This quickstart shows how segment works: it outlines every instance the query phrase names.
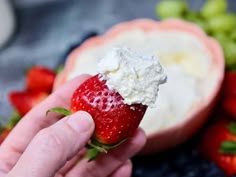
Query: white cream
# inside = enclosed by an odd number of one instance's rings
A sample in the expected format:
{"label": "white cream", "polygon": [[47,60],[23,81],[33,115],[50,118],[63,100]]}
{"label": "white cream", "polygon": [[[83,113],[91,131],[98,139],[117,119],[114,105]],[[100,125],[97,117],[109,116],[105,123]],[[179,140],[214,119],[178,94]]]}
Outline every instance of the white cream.
{"label": "white cream", "polygon": [[162,129],[168,127],[173,126],[185,119],[182,118],[186,117],[186,110],[189,110],[192,105],[193,107],[195,103],[197,103],[203,99],[203,95],[199,93],[198,81],[190,75],[186,73],[183,69],[175,65],[165,67],[165,71],[168,77],[167,83],[161,86],[160,93],[156,102],[156,108],[152,109],[148,109],[145,115],[146,121],[144,118],[141,123],[141,127],[144,128],[147,134],[154,132],[158,129]]}
{"label": "white cream", "polygon": [[124,102],[129,105],[139,103],[149,106],[153,106],[155,104],[159,89],[159,85],[164,83],[166,80],[166,74],[164,74],[163,69],[157,59],[152,56],[148,56],[142,55],[128,48],[123,47],[121,48],[114,48],[109,52],[99,61],[98,66],[98,71],[106,81],[106,83],[109,89],[115,90],[124,98]]}
{"label": "white cream", "polygon": [[141,123],[141,126],[145,131],[148,134],[171,127],[185,121],[187,115],[193,107],[199,104],[204,104],[204,101],[216,86],[216,79],[214,71],[211,70],[211,57],[203,42],[195,36],[189,33],[175,30],[161,31],[144,32],[138,29],[134,29],[119,35],[105,44],[90,48],[82,52],[78,57],[75,64],[76,64],[75,69],[71,71],[68,79],[71,79],[80,74],[88,73],[93,75],[97,73],[97,60],[105,55],[105,53],[115,47],[126,46],[140,52],[147,54],[154,55],[155,57],[160,59],[160,62],[164,69],[168,77],[167,83],[161,86],[158,94],[158,98],[156,102],[155,107],[146,111],[145,116]]}

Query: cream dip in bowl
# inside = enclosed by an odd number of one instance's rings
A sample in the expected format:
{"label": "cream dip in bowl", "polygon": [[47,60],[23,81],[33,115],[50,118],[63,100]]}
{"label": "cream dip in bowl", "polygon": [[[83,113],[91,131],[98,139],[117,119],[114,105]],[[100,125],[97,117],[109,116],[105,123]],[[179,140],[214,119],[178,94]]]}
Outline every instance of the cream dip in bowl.
{"label": "cream dip in bowl", "polygon": [[213,108],[223,80],[224,72],[224,59],[221,47],[215,40],[209,37],[197,26],[181,20],[172,19],[159,22],[147,19],[140,19],[122,23],[115,26],[103,35],[89,39],[76,49],[69,55],[65,65],[65,69],[58,76],[55,83],[55,89],[69,80],[81,74],[87,73],[93,75],[97,73],[97,63],[99,59],[103,57],[105,53],[115,47],[120,47],[125,46],[148,55],[152,55],[160,61],[168,78],[167,83],[160,86],[157,100],[153,108],[148,109],[141,123],[141,127],[145,130],[148,140],[146,146],[141,153],[148,153],[157,152],[177,145],[183,142],[192,136],[203,124],[207,119]]}

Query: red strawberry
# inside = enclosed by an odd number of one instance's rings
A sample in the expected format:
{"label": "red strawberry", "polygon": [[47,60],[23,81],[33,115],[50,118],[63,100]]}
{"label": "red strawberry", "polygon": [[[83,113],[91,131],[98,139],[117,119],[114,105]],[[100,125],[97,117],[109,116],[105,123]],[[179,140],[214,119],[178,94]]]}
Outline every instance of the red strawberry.
{"label": "red strawberry", "polygon": [[236,96],[232,97],[234,96],[230,97],[227,97],[223,99],[223,107],[225,111],[229,114],[235,119],[236,119]]}
{"label": "red strawberry", "polygon": [[17,112],[13,112],[7,123],[4,127],[0,127],[0,146],[2,143],[11,131],[19,121],[20,121],[21,117]]}
{"label": "red strawberry", "polygon": [[24,91],[20,92],[11,92],[9,95],[9,99],[12,105],[18,112],[21,116],[23,116],[29,111],[36,105],[48,96],[48,93],[44,92],[34,91]]}
{"label": "red strawberry", "polygon": [[225,74],[225,78],[223,86],[222,97],[222,103],[224,110],[236,119],[236,72],[231,71],[227,71]]}
{"label": "red strawberry", "polygon": [[34,66],[27,72],[26,79],[26,84],[27,90],[34,91],[48,92],[49,94],[52,90],[53,84],[56,76],[55,72],[47,68],[40,66]]}
{"label": "red strawberry", "polygon": [[73,95],[71,99],[71,111],[67,110],[63,108],[54,108],[50,109],[47,113],[51,111],[66,115],[82,110],[90,113],[94,120],[95,124],[95,131],[93,137],[86,147],[89,149],[86,156],[89,160],[92,160],[98,156],[100,152],[106,153],[108,148],[109,149],[117,146],[133,135],[143,117],[146,110],[147,106],[140,104],[127,105],[122,101],[124,100],[119,93],[114,90],[109,90],[106,84],[106,81],[99,78],[99,75],[95,75],[86,81],[77,88]]}
{"label": "red strawberry", "polygon": [[99,75],[95,75],[83,83],[74,93],[71,100],[71,111],[74,112],[81,110],[86,111],[91,114],[93,118],[95,123],[95,127],[94,138],[97,142],[108,145],[113,145],[117,144],[126,139],[132,136],[134,132],[137,128],[147,108],[147,106],[139,104],[128,105],[123,102],[123,99],[120,94],[113,90],[109,90],[105,83],[107,81],[99,79]]}
{"label": "red strawberry", "polygon": [[6,129],[2,131],[0,135],[0,146],[2,143],[6,138],[10,132],[12,130]]}
{"label": "red strawberry", "polygon": [[235,97],[236,95],[236,72],[232,71],[227,71],[225,74],[225,76],[223,86],[223,96],[226,97],[230,96],[230,97],[234,95]]}
{"label": "red strawberry", "polygon": [[201,145],[201,152],[210,160],[214,161],[218,166],[224,170],[226,174],[231,176],[232,175],[236,174],[236,125],[235,121],[234,124],[224,117],[220,120],[209,127],[205,133],[202,140]]}

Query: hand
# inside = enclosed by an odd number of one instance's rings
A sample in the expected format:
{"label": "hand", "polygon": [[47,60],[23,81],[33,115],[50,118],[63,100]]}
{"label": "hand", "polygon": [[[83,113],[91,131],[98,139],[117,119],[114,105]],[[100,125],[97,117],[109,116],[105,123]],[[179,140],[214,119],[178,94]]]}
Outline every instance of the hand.
{"label": "hand", "polygon": [[131,163],[128,159],[134,155],[144,146],[146,139],[143,131],[139,129],[132,138],[118,147],[110,150],[108,154],[101,154],[98,158],[91,162],[88,162],[87,159],[82,158],[85,151],[84,147],[92,135],[94,128],[94,124],[92,118],[88,113],[81,111],[61,119],[59,115],[51,113],[46,117],[45,113],[49,108],[60,107],[69,108],[70,99],[73,92],[82,82],[86,80],[90,76],[84,75],[69,82],[52,94],[44,101],[34,108],[20,121],[0,147],[0,177],[56,177],[60,177],[64,176],[69,177],[87,176],[92,177],[127,177],[131,175]]}

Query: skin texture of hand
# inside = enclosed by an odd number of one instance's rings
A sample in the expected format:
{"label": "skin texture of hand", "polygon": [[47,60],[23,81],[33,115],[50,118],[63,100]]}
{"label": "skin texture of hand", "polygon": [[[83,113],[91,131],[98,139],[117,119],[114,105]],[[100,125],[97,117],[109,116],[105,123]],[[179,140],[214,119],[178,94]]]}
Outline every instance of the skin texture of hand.
{"label": "skin texture of hand", "polygon": [[61,119],[61,117],[55,113],[51,113],[46,117],[45,113],[49,109],[55,107],[63,107],[68,109],[69,107],[71,95],[76,88],[83,82],[91,76],[83,75],[69,82],[50,95],[47,99],[34,108],[20,121],[0,147],[0,177],[76,177],[80,176],[83,177],[87,176],[92,177],[127,177],[131,176],[132,165],[129,159],[137,153],[144,146],[146,139],[142,130],[138,129],[133,137],[118,147],[109,151],[109,154],[102,154],[95,160],[89,163],[86,159],[82,158],[85,151],[84,147],[92,135],[94,128],[94,124],[92,118],[88,113],[81,111]]}

